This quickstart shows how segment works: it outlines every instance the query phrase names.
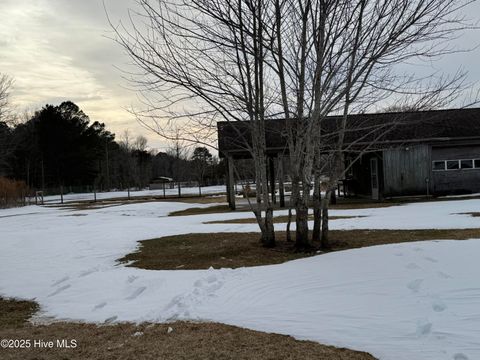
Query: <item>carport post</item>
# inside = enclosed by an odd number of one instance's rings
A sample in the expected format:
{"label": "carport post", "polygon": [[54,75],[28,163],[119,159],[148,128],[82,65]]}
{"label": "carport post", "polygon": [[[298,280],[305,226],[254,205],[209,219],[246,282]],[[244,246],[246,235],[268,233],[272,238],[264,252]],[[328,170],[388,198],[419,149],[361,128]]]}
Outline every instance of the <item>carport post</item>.
{"label": "carport post", "polygon": [[231,210],[235,210],[236,208],[235,200],[234,181],[234,169],[233,167],[234,165],[232,156],[228,156],[227,159],[227,172],[228,170],[227,179],[227,199]]}
{"label": "carport post", "polygon": [[268,170],[270,181],[270,187],[272,203],[275,204],[276,204],[275,184],[275,170],[274,159],[272,156],[268,158],[269,172]]}
{"label": "carport post", "polygon": [[283,208],[285,207],[285,195],[284,180],[283,161],[283,157],[280,153],[277,158],[278,175],[279,181],[279,187],[280,203],[280,207]]}

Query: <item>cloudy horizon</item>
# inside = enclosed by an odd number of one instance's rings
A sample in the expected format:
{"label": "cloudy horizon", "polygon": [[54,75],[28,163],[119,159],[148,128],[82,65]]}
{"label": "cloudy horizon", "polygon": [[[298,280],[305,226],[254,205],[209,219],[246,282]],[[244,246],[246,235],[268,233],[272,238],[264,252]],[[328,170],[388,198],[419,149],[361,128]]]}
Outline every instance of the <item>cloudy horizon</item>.
{"label": "cloudy horizon", "polygon": [[[104,122],[108,129],[120,136],[125,129],[129,129],[132,134],[146,136],[152,148],[164,149],[166,145],[158,136],[140,126],[126,108],[137,105],[136,94],[128,88],[128,82],[122,78],[121,69],[126,69],[129,59],[123,53],[121,47],[109,38],[111,30],[106,17],[102,0],[86,0],[82,2],[63,0],[0,0],[0,7],[0,73],[5,73],[15,80],[11,95],[11,102],[19,111],[36,110],[48,103],[56,105],[66,100],[74,101],[94,121]],[[475,49],[470,53],[454,54],[432,64],[424,65],[448,73],[453,73],[459,68],[463,68],[469,72],[468,81],[473,83],[480,80],[480,71],[477,65],[477,60],[480,56],[480,49],[477,49],[479,30],[471,30],[455,40],[454,47],[461,49]],[[134,6],[135,0],[104,0],[109,14],[115,22],[126,14],[128,8]],[[480,4],[473,4],[468,13],[472,21],[477,22],[480,15]]]}

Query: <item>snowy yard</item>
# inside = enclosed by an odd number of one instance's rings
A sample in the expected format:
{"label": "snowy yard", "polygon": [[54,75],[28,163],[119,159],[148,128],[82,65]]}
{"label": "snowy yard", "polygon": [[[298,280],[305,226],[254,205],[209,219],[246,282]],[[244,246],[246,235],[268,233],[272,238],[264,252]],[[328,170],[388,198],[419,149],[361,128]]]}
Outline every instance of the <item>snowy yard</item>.
{"label": "snowy yard", "polygon": [[[174,217],[167,217],[168,213],[193,207],[207,207],[213,205],[166,202],[153,202],[86,210],[72,210],[31,206],[0,211],[0,296],[34,299],[41,305],[40,317],[95,322],[145,321],[162,322],[177,319],[214,321],[265,331],[291,335],[295,337],[369,352],[380,359],[480,360],[480,261],[480,240],[454,241],[445,240],[370,247],[327,254],[276,265],[236,269],[153,271],[121,266],[115,261],[135,249],[139,240],[184,233],[237,232],[258,231],[255,224],[203,224],[209,221],[253,217],[250,213],[229,213]],[[472,199],[409,204],[384,208],[330,211],[332,216],[363,216],[356,218],[331,221],[331,229],[457,229],[480,228],[480,218],[467,214],[480,211],[480,200]]]}

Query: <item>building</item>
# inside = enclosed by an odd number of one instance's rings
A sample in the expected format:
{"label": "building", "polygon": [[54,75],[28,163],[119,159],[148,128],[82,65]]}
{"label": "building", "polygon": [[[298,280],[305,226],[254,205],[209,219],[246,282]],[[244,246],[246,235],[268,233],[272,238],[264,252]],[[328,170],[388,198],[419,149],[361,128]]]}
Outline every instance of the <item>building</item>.
{"label": "building", "polygon": [[[480,108],[456,109],[350,115],[348,121],[356,131],[350,131],[346,137],[346,143],[354,144],[353,148],[369,142],[374,145],[367,151],[345,152],[345,161],[348,172],[341,182],[347,194],[358,196],[367,196],[377,200],[384,198],[401,196],[463,194],[480,192]],[[241,139],[249,139],[248,127],[241,123],[219,122],[218,127],[218,136],[220,155],[232,163],[235,159],[249,157],[249,153]],[[267,155],[270,159],[269,163],[274,166],[273,160],[286,154],[286,140],[284,136],[287,120],[267,120]],[[326,119],[322,129],[328,139],[328,133],[334,133],[340,117],[332,116]],[[371,134],[365,135],[365,131],[361,129],[385,128],[385,124],[391,130],[371,141],[377,135]],[[275,182],[273,178],[271,186],[275,187]]]}
{"label": "building", "polygon": [[173,179],[168,177],[164,177],[160,176],[155,178],[150,181],[149,188],[151,190],[157,190],[161,189],[165,190],[167,188],[173,188]]}

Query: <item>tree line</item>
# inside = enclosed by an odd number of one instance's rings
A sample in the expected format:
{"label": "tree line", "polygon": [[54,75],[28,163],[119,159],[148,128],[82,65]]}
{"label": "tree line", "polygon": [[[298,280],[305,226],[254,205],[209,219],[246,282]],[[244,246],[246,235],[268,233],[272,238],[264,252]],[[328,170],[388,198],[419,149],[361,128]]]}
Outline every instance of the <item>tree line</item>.
{"label": "tree line", "polygon": [[61,186],[67,191],[72,190],[84,191],[88,188],[100,190],[133,188],[146,188],[154,177],[171,177],[175,182],[184,181],[194,181],[202,185],[215,184],[223,181],[223,166],[206,148],[198,147],[192,151],[180,141],[172,141],[166,152],[158,152],[148,149],[147,140],[144,136],[133,137],[126,130],[118,140],[113,133],[106,129],[106,124],[91,120],[77,105],[70,101],[66,101],[57,106],[47,105],[23,121],[9,121],[4,117],[0,123],[0,175],[11,179],[23,181],[30,189],[58,191]]}

